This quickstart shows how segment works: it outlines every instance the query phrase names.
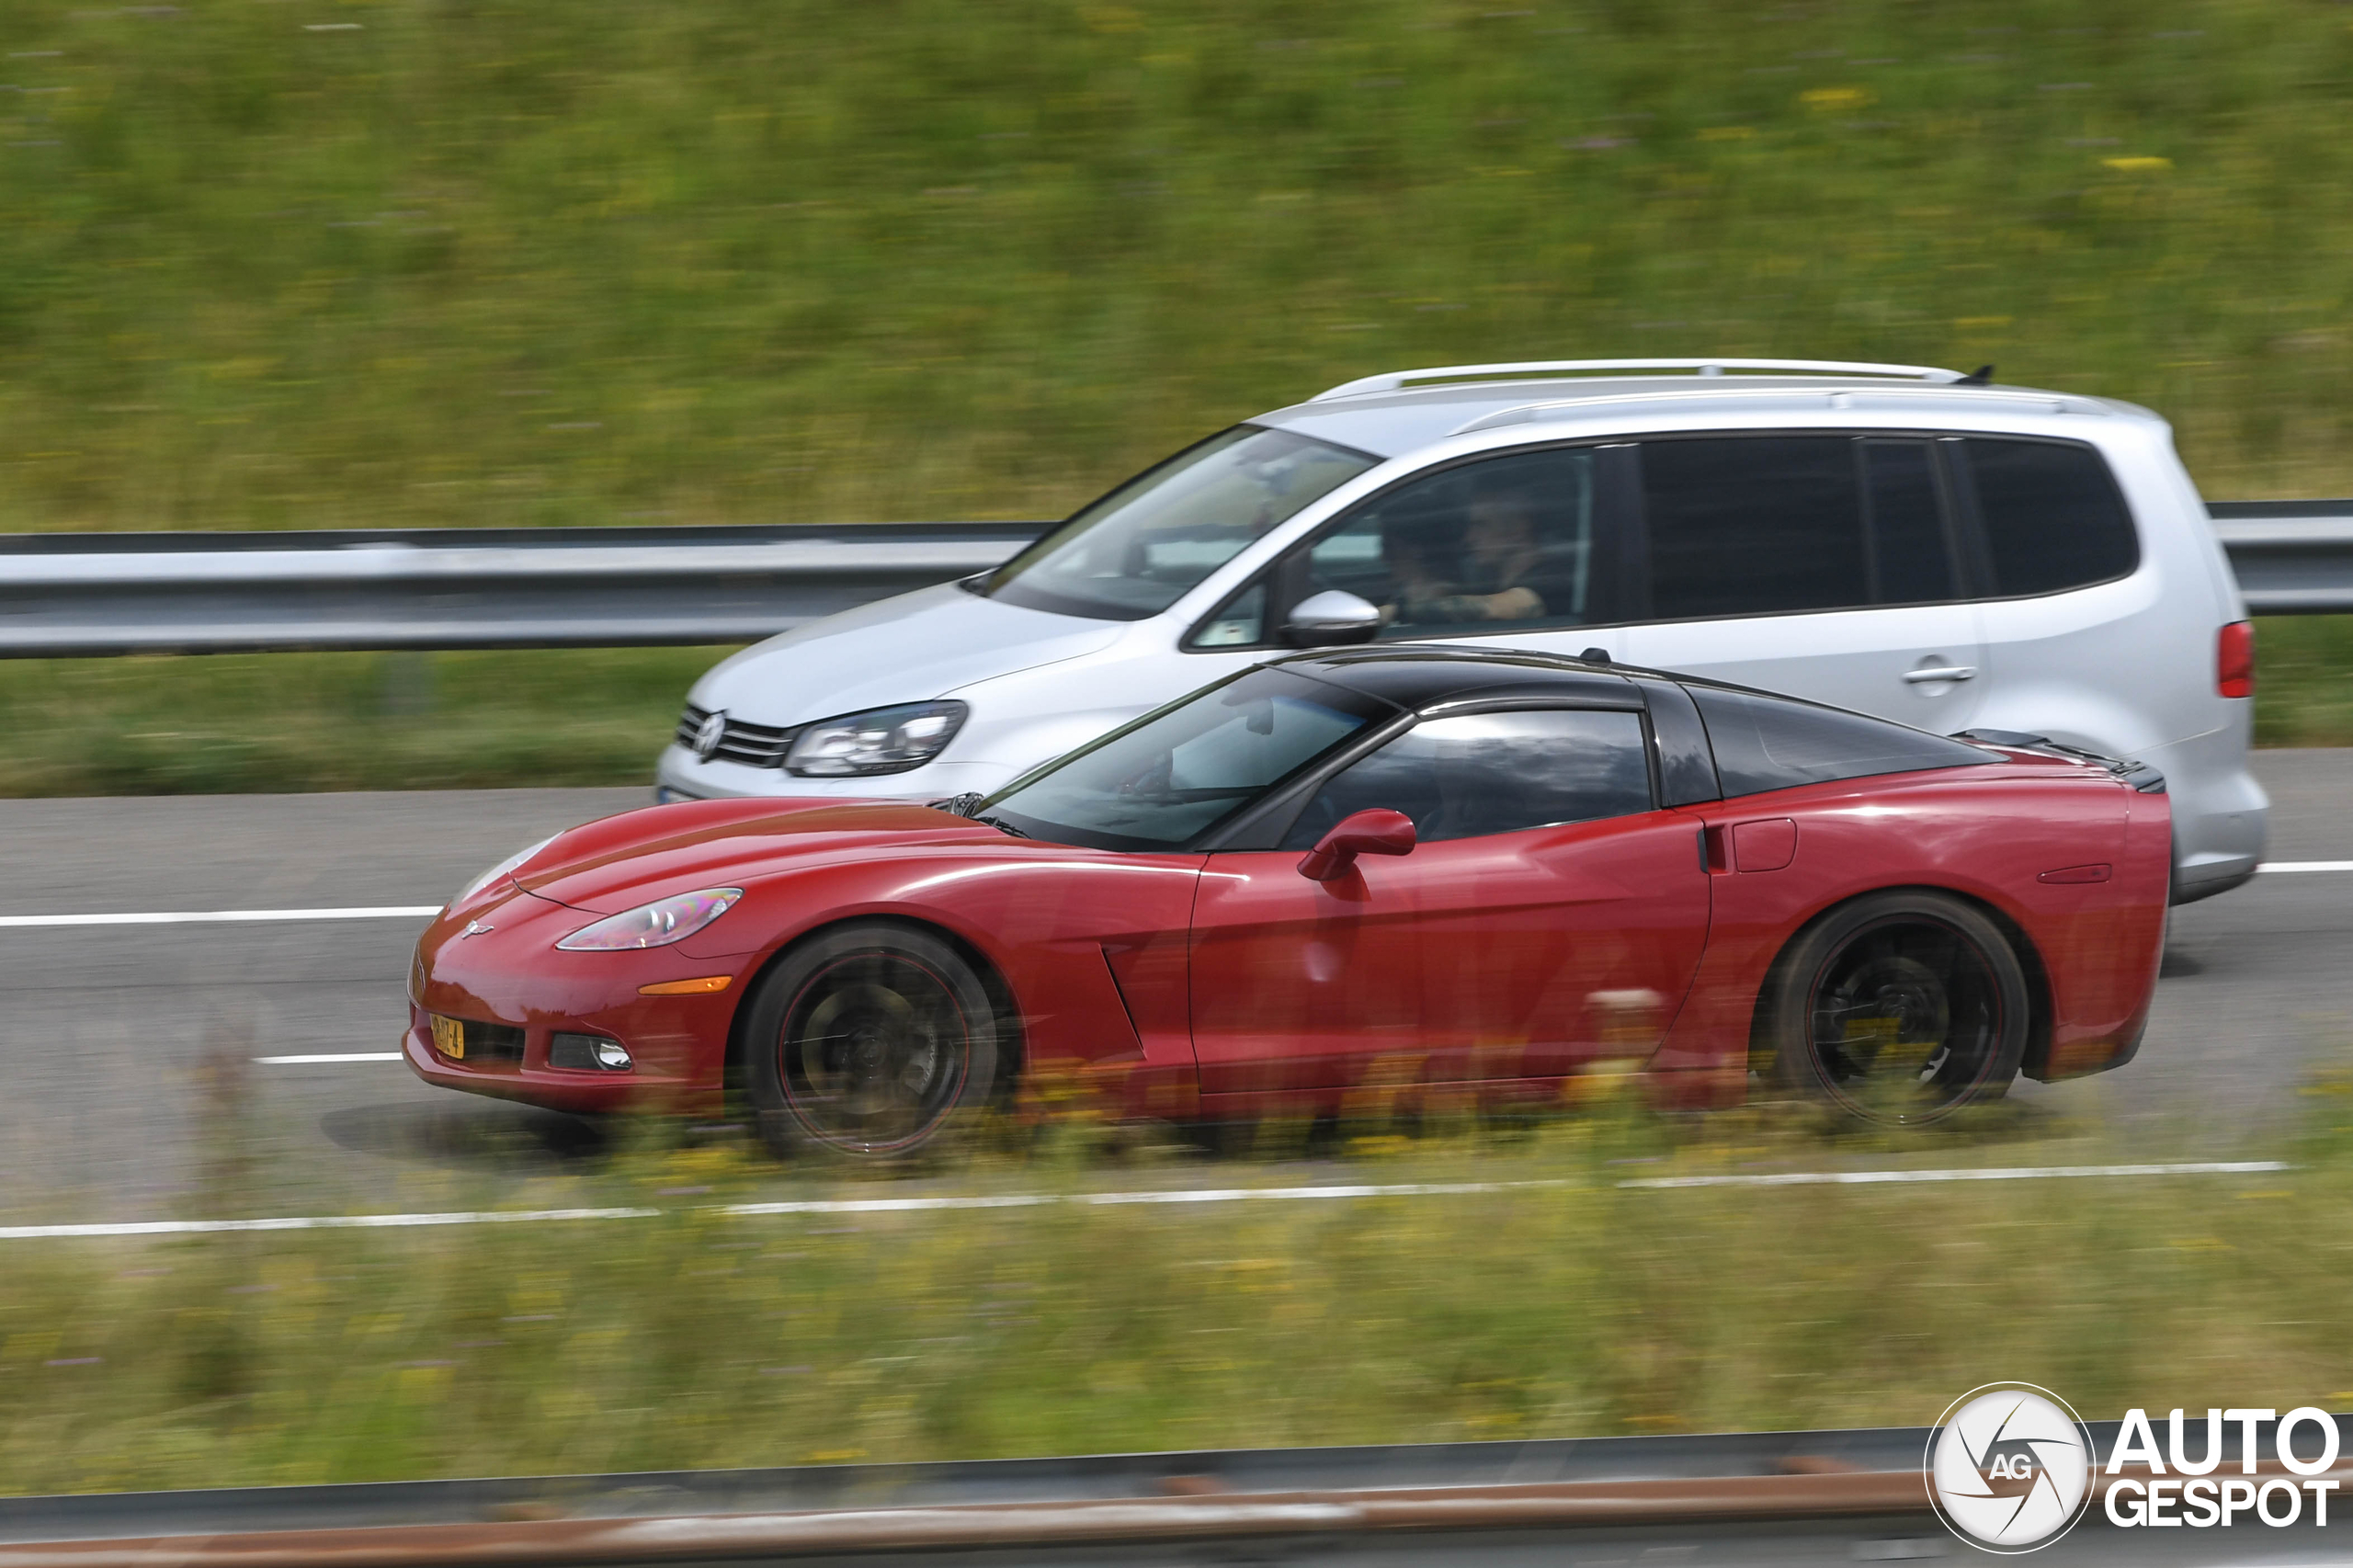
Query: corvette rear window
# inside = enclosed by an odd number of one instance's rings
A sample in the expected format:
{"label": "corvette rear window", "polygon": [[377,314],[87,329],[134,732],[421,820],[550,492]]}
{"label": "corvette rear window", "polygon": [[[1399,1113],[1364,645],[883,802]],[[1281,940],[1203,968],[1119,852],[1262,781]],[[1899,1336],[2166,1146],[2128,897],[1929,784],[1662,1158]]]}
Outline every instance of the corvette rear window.
{"label": "corvette rear window", "polygon": [[1280,671],[1261,667],[1159,710],[1014,785],[977,808],[974,815],[1002,822],[1030,836],[1101,849],[1175,850],[1232,816],[1370,723],[1398,710],[1365,695]]}
{"label": "corvette rear window", "polygon": [[1761,696],[1694,687],[1688,687],[1706,724],[1724,796],[1730,798],[1804,784],[1919,770],[1997,763],[2003,758],[1977,746],[1859,714]]}

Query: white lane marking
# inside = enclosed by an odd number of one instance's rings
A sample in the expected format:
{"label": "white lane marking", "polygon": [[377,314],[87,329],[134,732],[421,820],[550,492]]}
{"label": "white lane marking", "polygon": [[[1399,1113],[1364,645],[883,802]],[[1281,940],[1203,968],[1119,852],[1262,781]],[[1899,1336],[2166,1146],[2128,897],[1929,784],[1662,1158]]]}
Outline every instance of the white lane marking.
{"label": "white lane marking", "polygon": [[2283,873],[2353,871],[2353,860],[2330,860],[2263,863],[2256,868],[2257,873]]}
{"label": "white lane marking", "polygon": [[119,1236],[360,1228],[391,1228],[657,1217],[663,1210],[614,1208],[516,1211],[472,1211],[329,1216],[282,1217],[247,1220],[165,1221],[0,1227],[0,1240]]}
{"label": "white lane marking", "polygon": [[781,1201],[716,1206],[715,1211],[733,1216],[855,1213],[1038,1207],[1063,1201],[1053,1195],[1015,1195],[983,1197],[936,1197],[882,1199]]}
{"label": "white lane marking", "polygon": [[1513,1182],[1301,1187],[1281,1188],[1177,1190],[1078,1195],[1070,1201],[1094,1205],[1214,1203],[1262,1199],[1288,1200],[1481,1193],[1568,1185],[1563,1180]]}
{"label": "white lane marking", "polygon": [[257,1057],[251,1060],[259,1064],[301,1064],[358,1062],[396,1062],[404,1060],[404,1053],[397,1051],[332,1053],[309,1053]]}
{"label": "white lane marking", "polygon": [[977,1197],[937,1196],[879,1199],[779,1201],[720,1206],[715,1211],[733,1217],[800,1213],[857,1213],[1035,1207],[1064,1203],[1090,1206],[1222,1203],[1253,1200],[1343,1199],[1373,1197],[1477,1193],[1567,1185],[1558,1180],[1499,1183],[1416,1184],[1298,1187],[1253,1189],[1179,1189],[1062,1195],[1020,1194]]}
{"label": "white lane marking", "polygon": [[429,917],[440,914],[443,906],[369,906],[303,909],[120,913],[28,915],[0,915],[0,927],[42,927],[157,925]]}
{"label": "white lane marking", "polygon": [[[1485,1193],[1571,1186],[1562,1179],[1511,1182],[1377,1185],[985,1196],[933,1196],[875,1199],[796,1200],[708,1206],[701,1211],[732,1217],[773,1215],[960,1210],[1075,1205],[1189,1204]],[[657,1218],[672,1211],[644,1207],[515,1211],[466,1211],[202,1221],[165,1221],[0,1227],[0,1240],[43,1239],[350,1228],[395,1228],[539,1221]],[[1629,1188],[2015,1179],[2092,1176],[2276,1173],[2292,1168],[2282,1161],[1960,1170],[1842,1172],[1632,1179],[1617,1184]]]}
{"label": "white lane marking", "polygon": [[2274,1173],[2291,1168],[2280,1161],[2254,1161],[2139,1165],[1794,1173],[1640,1178],[1620,1182],[1621,1187],[1661,1188],[1821,1185],[1853,1185],[2191,1175]]}

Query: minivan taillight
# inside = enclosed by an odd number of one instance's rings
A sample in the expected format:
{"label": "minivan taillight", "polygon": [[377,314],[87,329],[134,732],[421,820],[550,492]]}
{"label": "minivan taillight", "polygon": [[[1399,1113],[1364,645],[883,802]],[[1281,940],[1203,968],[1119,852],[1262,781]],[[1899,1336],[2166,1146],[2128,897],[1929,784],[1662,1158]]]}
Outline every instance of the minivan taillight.
{"label": "minivan taillight", "polygon": [[2219,630],[2217,648],[2216,687],[2219,695],[2225,698],[2245,699],[2252,696],[2255,676],[2254,636],[2251,621],[2229,623]]}

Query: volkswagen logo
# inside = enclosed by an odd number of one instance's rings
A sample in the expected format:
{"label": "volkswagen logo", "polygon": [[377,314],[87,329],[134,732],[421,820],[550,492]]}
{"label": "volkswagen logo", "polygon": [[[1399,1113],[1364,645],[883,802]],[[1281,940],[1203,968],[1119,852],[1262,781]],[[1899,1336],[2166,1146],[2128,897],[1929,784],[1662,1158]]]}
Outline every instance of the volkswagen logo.
{"label": "volkswagen logo", "polygon": [[1970,1392],[1949,1409],[1931,1435],[1924,1466],[1928,1490],[1940,1519],[1962,1540],[1989,1552],[2014,1554],[2034,1551],[2062,1537],[2082,1516],[2090,1499],[2093,1453],[2088,1433],[2068,1406],[2047,1390],[2026,1384],[1990,1384]]}
{"label": "volkswagen logo", "polygon": [[706,715],[697,729],[693,743],[693,750],[699,761],[709,761],[720,746],[725,735],[727,717],[724,710],[715,710]]}

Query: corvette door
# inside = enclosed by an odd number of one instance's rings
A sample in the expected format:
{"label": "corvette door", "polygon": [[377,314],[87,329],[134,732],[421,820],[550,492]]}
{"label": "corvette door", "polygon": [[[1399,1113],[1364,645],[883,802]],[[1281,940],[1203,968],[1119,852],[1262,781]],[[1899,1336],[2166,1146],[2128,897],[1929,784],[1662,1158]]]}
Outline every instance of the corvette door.
{"label": "corvette door", "polygon": [[[1621,710],[1522,710],[1430,719],[1332,778],[1308,804],[1280,850],[1217,853],[1204,871],[1194,912],[1191,984],[1195,1050],[1205,1094],[1336,1089],[1358,1083],[1553,1077],[1603,1053],[1642,1055],[1656,1045],[1689,983],[1706,937],[1710,889],[1690,819],[1653,810],[1640,714]],[[1320,883],[1299,874],[1301,854],[1343,816],[1380,805],[1413,817],[1421,843],[1403,858],[1365,857],[1337,880]]]}

